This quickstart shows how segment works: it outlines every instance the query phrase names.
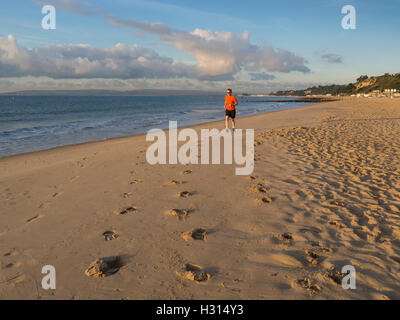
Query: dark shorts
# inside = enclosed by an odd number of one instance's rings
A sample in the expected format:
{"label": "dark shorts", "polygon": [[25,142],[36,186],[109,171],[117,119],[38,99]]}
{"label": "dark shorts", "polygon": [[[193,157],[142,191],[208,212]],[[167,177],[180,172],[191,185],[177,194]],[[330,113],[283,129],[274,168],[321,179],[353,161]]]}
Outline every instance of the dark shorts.
{"label": "dark shorts", "polygon": [[231,117],[229,118],[235,119],[236,114],[236,110],[226,110],[226,116]]}

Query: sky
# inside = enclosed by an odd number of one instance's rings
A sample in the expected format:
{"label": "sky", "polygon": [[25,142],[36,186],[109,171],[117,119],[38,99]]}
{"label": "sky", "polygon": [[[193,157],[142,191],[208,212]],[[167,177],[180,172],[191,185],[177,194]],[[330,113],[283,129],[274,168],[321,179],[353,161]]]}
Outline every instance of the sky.
{"label": "sky", "polygon": [[[193,89],[218,91],[230,87],[236,92],[267,93],[277,90],[298,89],[316,85],[349,83],[365,73],[369,76],[400,72],[400,20],[398,16],[400,0],[356,0],[352,1],[330,0],[279,1],[171,0],[157,1],[133,0],[2,0],[0,6],[0,92],[28,90],[110,89],[121,90],[150,89]],[[44,30],[41,21],[48,15],[41,12],[44,5],[54,5],[56,29]],[[344,5],[352,5],[355,10],[355,29],[343,29],[342,20],[347,14],[341,13]]]}

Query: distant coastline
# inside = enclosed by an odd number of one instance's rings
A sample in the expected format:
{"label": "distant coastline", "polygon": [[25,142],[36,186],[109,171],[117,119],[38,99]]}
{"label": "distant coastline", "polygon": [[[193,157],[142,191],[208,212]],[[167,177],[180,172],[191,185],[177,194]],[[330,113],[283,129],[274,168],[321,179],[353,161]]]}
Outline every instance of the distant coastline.
{"label": "distant coastline", "polygon": [[380,76],[374,76],[370,77],[367,75],[363,75],[356,79],[356,82],[343,85],[334,85],[336,84],[321,86],[316,86],[305,89],[295,90],[288,90],[276,91],[270,94],[272,96],[307,96],[305,97],[314,96],[351,96],[384,97],[390,96],[395,97],[400,97],[400,73],[393,73],[391,74],[387,73]]}
{"label": "distant coastline", "polygon": [[20,91],[1,93],[0,95],[7,96],[191,96],[196,95],[203,96],[212,96],[224,94],[220,92],[214,91],[188,90],[170,90],[148,89],[144,89],[140,90],[121,91],[117,90],[30,90]]}
{"label": "distant coastline", "polygon": [[[51,96],[77,96],[110,97],[114,96],[118,97],[141,96],[221,96],[225,94],[223,92],[215,91],[187,90],[169,90],[147,89],[141,90],[120,91],[116,90],[30,90],[1,93],[0,96]],[[269,94],[251,94],[241,93],[236,95],[242,99],[253,98],[261,98],[263,97],[268,98],[291,97],[291,100],[285,100],[285,102],[309,102],[314,103],[332,101],[336,100],[335,97],[317,96],[307,96],[283,94],[279,95]],[[257,101],[246,100],[246,102],[282,102],[279,99],[269,100],[255,100]]]}
{"label": "distant coastline", "polygon": [[[339,100],[339,97],[329,96],[330,97],[324,96],[292,96],[286,95],[288,96],[282,95],[283,96],[265,95],[238,95],[241,99],[246,99],[245,101],[249,103],[275,102],[282,102],[282,100],[276,99],[271,99],[272,98],[287,98],[289,97],[294,99],[285,99],[284,102],[287,103],[296,103],[300,102],[307,103],[315,103],[328,102],[335,101]],[[271,98],[267,100],[254,100],[248,99],[246,98],[263,98],[261,97],[269,98]]]}

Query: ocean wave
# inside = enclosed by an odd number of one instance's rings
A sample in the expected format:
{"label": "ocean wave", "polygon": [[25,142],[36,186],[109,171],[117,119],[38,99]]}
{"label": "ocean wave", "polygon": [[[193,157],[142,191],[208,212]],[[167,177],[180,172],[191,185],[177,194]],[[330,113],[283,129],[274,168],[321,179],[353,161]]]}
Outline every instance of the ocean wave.
{"label": "ocean wave", "polygon": [[[27,151],[33,151],[56,146],[130,135],[144,133],[150,129],[157,127],[164,129],[168,129],[168,122],[172,120],[178,121],[178,127],[193,125],[206,122],[224,119],[224,111],[221,102],[221,97],[129,97],[120,98],[70,97],[61,99],[57,97],[20,97],[18,102],[10,106],[8,101],[2,101],[0,96],[0,156],[15,154]],[[256,105],[243,102],[238,107],[238,116],[243,116],[281,109],[289,107],[286,101],[275,103],[261,103]],[[290,107],[295,107],[294,103]]]}
{"label": "ocean wave", "polygon": [[[221,110],[208,110],[200,109],[196,109],[191,111],[192,112],[201,113],[219,113],[223,112],[222,108]],[[190,112],[186,112],[189,113],[190,113]]]}

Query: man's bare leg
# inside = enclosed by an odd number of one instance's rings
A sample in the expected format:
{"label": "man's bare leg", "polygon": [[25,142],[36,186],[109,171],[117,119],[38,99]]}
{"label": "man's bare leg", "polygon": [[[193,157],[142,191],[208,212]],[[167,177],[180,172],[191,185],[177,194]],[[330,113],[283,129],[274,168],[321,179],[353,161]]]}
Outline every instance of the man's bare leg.
{"label": "man's bare leg", "polygon": [[230,128],[229,127],[229,118],[230,117],[226,116],[225,123],[226,129]]}
{"label": "man's bare leg", "polygon": [[231,121],[232,119],[232,127],[234,131],[235,128],[235,119],[232,118]]}

